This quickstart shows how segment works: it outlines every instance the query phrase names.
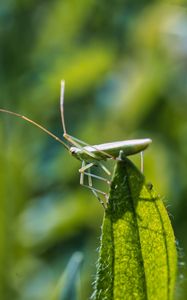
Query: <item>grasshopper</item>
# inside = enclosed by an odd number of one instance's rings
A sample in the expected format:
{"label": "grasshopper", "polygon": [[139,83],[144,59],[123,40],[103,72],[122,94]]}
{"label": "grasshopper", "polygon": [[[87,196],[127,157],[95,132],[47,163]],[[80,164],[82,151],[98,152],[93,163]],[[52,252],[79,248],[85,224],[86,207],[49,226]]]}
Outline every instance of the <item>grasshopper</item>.
{"label": "grasshopper", "polygon": [[[90,189],[100,202],[105,209],[107,206],[108,198],[108,194],[104,192],[93,187],[92,178],[104,181],[110,186],[110,180],[100,176],[91,173],[90,169],[94,166],[100,166],[105,173],[110,176],[111,174],[110,172],[102,162],[109,160],[120,161],[124,160],[126,156],[135,155],[133,154],[141,153],[141,170],[143,173],[143,151],[148,147],[152,140],[148,138],[119,141],[107,143],[96,145],[90,145],[68,134],[66,130],[64,115],[64,97],[65,81],[61,80],[60,106],[61,116],[63,132],[63,138],[69,143],[66,143],[61,139],[48,130],[44,127],[38,123],[25,116],[5,109],[0,109],[0,113],[1,112],[13,115],[22,119],[26,121],[39,128],[64,146],[70,153],[74,157],[82,162],[82,166],[79,170],[80,176],[80,184]],[[88,176],[88,185],[84,183],[84,175]],[[100,194],[104,196],[105,200],[104,202]]]}

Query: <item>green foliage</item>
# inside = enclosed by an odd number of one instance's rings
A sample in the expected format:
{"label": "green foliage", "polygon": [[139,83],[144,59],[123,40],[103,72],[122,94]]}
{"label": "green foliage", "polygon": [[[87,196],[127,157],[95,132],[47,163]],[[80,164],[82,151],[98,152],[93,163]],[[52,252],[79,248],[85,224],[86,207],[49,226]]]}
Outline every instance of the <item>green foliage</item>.
{"label": "green foliage", "polygon": [[[73,0],[34,1],[28,0],[9,0],[0,2],[0,106],[28,116],[62,137],[59,107],[60,79],[66,79],[65,102],[65,116],[68,132],[90,144],[95,144],[132,138],[141,138],[150,137],[153,141],[152,147],[145,152],[145,173],[147,178],[153,182],[159,192],[169,200],[169,210],[174,217],[172,221],[177,239],[185,255],[179,263],[185,264],[187,250],[186,219],[187,201],[186,167],[187,163],[187,117],[186,20],[186,0],[168,1],[129,0],[125,1]],[[0,297],[4,300],[46,300],[54,290],[57,282],[74,251],[82,251],[85,258],[81,272],[82,300],[87,300],[92,291],[91,282],[95,273],[96,249],[98,245],[99,228],[102,221],[103,211],[96,199],[85,189],[79,186],[78,161],[74,160],[63,148],[37,129],[17,119],[0,114]],[[185,281],[176,296],[177,300],[187,300],[187,289]],[[139,166],[139,158],[134,157],[135,163]]]}
{"label": "green foliage", "polygon": [[55,290],[51,299],[52,300],[62,300],[77,299],[77,296],[78,292],[76,286],[77,286],[79,271],[80,273],[80,268],[83,258],[82,254],[78,252],[77,252],[72,255],[72,256],[66,268],[58,282],[57,286]]}
{"label": "green foliage", "polygon": [[140,172],[127,158],[124,162],[118,162],[112,183],[108,207],[103,221],[101,243],[97,274],[93,299],[98,300],[147,299],[152,300],[156,299],[164,300],[173,299],[175,286],[176,276],[177,259],[174,234],[172,228],[167,212],[162,201],[150,185],[146,185],[144,177]]}

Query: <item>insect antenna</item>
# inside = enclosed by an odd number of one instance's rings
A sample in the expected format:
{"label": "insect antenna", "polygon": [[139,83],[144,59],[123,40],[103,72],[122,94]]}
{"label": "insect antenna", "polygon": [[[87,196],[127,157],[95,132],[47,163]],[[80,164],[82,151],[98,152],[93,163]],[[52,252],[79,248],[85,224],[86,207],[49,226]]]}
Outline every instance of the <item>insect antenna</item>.
{"label": "insect antenna", "polygon": [[13,115],[14,116],[18,117],[26,121],[39,128],[43,131],[49,135],[54,139],[60,143],[67,149],[69,150],[69,146],[65,143],[58,137],[48,130],[41,125],[32,120],[27,117],[11,111],[3,109],[0,109],[0,113],[1,112]]}
{"label": "insect antenna", "polygon": [[64,96],[65,82],[63,79],[61,82],[61,86],[60,101],[60,106],[61,116],[62,124],[64,135],[65,137],[67,133],[66,130],[65,122],[64,113]]}
{"label": "insect antenna", "polygon": [[[84,149],[83,148],[79,143],[81,142],[80,139],[78,143],[76,140],[78,140],[68,134],[67,133],[65,124],[64,111],[64,95],[65,85],[65,81],[63,80],[61,80],[61,84],[60,99],[60,105],[61,117],[63,130],[64,134],[63,132],[63,137],[71,144],[80,149]],[[90,152],[85,150],[86,153],[92,157],[95,158],[95,155],[90,153]]]}
{"label": "insect antenna", "polygon": [[[61,80],[61,84],[60,99],[60,107],[61,115],[62,125],[64,133],[63,135],[66,140],[80,149],[83,149],[83,146],[79,145],[82,144],[85,146],[89,146],[101,153],[103,153],[106,157],[110,158],[115,159],[113,156],[106,152],[102,150],[97,149],[97,147],[89,145],[89,144],[82,141],[81,140],[74,137],[68,134],[67,133],[65,124],[64,111],[64,99],[65,81],[63,80]],[[92,154],[88,151],[87,151],[84,146],[84,151],[90,155],[92,157],[94,157],[94,154]]]}

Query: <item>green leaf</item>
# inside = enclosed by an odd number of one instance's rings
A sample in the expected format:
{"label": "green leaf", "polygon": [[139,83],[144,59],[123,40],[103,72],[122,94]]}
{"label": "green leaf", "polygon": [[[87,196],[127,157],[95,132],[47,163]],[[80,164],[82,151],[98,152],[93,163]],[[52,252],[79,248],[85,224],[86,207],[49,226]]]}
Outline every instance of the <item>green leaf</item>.
{"label": "green leaf", "polygon": [[177,259],[174,234],[172,228],[167,212],[161,199],[155,192],[150,184],[145,184],[144,176],[140,172],[127,158],[125,161],[117,163],[112,183],[109,200],[109,204],[106,210],[103,222],[101,242],[95,287],[93,298],[95,300],[116,300],[133,299],[166,300],[173,299],[176,273]]}
{"label": "green leaf", "polygon": [[66,268],[66,269],[61,276],[59,280],[52,296],[51,300],[64,300],[77,299],[77,283],[78,279],[77,279],[83,259],[83,255],[79,252],[75,252],[72,256]]}

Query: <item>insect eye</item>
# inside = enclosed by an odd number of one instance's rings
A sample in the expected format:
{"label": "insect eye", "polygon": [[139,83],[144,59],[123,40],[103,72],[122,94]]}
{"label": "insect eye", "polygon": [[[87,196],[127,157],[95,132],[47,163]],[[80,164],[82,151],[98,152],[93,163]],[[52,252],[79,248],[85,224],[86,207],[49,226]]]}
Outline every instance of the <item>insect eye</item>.
{"label": "insect eye", "polygon": [[71,149],[70,147],[70,152],[73,156],[74,155],[77,153],[77,149],[73,147]]}

